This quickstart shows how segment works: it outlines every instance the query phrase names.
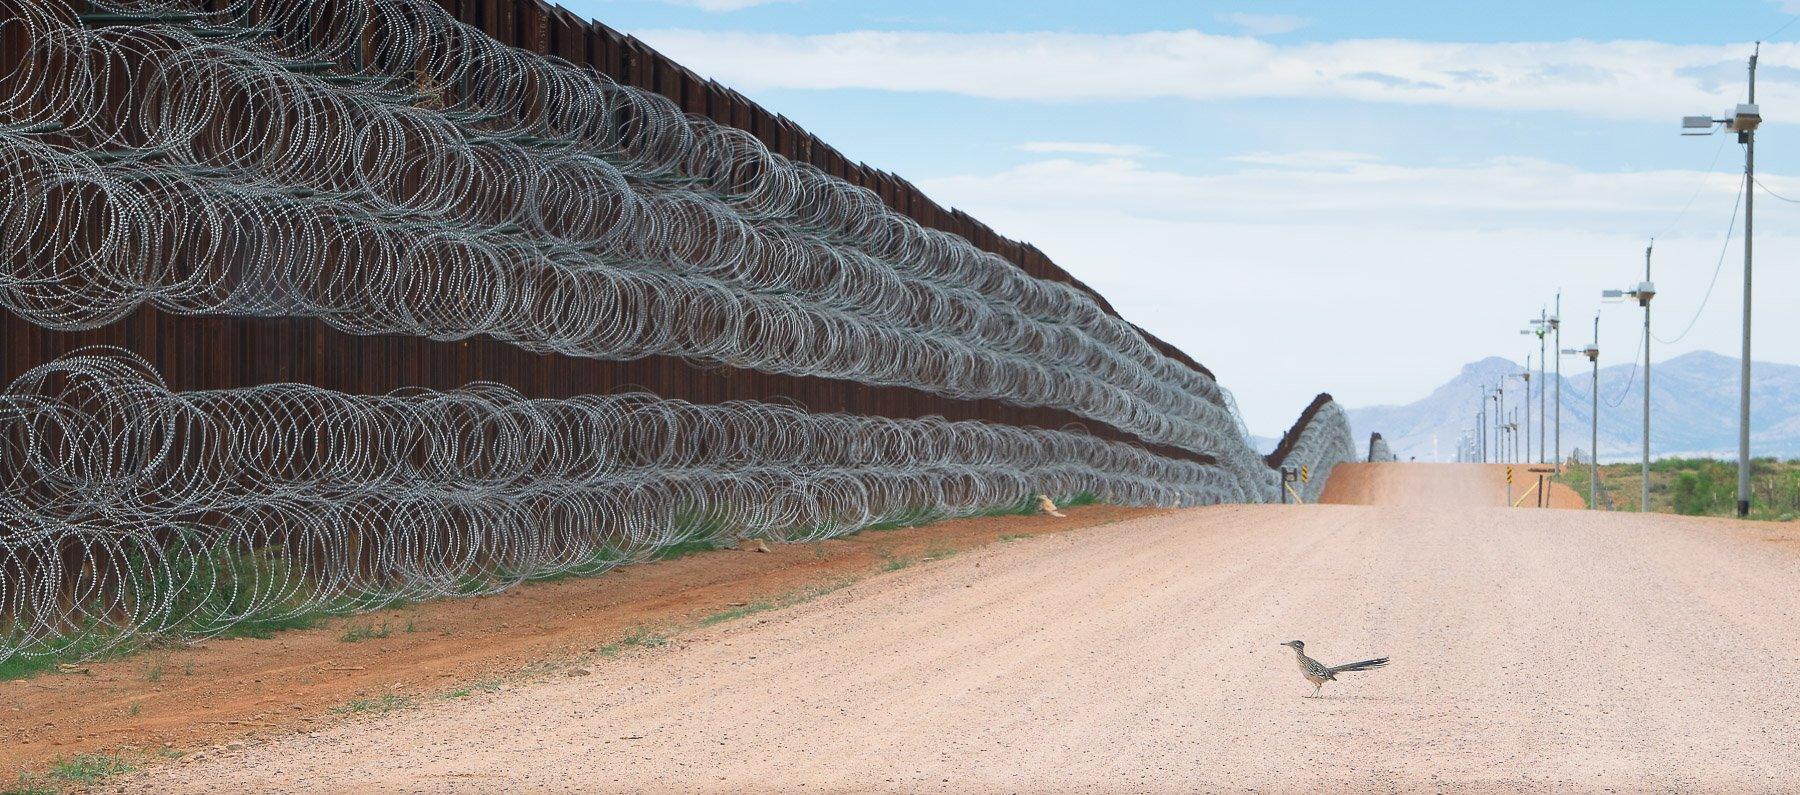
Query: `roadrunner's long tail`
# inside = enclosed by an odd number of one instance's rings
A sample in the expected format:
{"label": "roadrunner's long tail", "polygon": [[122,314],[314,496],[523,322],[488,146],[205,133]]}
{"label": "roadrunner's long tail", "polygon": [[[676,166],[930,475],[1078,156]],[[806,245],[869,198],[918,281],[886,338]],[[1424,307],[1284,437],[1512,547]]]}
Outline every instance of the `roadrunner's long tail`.
{"label": "roadrunner's long tail", "polygon": [[1331,667],[1327,669],[1333,674],[1344,672],[1353,672],[1371,670],[1385,666],[1389,662],[1389,658],[1383,657]]}

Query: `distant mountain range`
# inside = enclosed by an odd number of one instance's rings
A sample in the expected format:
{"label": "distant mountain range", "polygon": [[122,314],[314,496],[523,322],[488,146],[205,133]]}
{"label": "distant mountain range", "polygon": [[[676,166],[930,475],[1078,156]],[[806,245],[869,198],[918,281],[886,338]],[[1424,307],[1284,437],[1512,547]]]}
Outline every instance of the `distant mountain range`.
{"label": "distant mountain range", "polygon": [[[1738,411],[1738,360],[1702,350],[1653,364],[1651,449],[1655,457],[1678,456],[1736,458]],[[1403,406],[1375,406],[1348,411],[1359,446],[1365,446],[1370,432],[1381,432],[1400,460],[1453,460],[1460,437],[1474,425],[1481,386],[1497,384],[1504,375],[1523,371],[1521,365],[1495,356],[1466,365],[1460,374],[1419,401]],[[1752,451],[1756,456],[1800,457],[1800,366],[1753,362]],[[1642,408],[1642,374],[1634,364],[1620,364],[1599,369],[1600,399],[1599,448],[1602,461],[1635,460],[1639,454]],[[1562,450],[1565,458],[1575,449],[1589,449],[1591,377],[1583,361],[1565,361],[1562,389]],[[1522,407],[1523,384],[1517,378],[1507,379],[1507,408]],[[1532,460],[1537,460],[1537,377],[1532,374]],[[1551,372],[1547,405],[1554,421],[1555,379]],[[1544,437],[1553,448],[1552,434],[1547,430]]]}

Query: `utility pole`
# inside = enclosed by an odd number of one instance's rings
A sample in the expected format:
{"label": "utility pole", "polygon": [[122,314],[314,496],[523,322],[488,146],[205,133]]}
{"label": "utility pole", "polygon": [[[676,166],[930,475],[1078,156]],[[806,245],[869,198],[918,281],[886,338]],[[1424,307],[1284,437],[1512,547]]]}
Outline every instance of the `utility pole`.
{"label": "utility pole", "polygon": [[1640,511],[1648,511],[1650,439],[1651,351],[1651,316],[1650,305],[1657,292],[1651,278],[1651,260],[1654,241],[1645,250],[1645,277],[1635,290],[1603,290],[1603,298],[1615,299],[1628,296],[1636,299],[1644,311],[1643,344],[1644,360],[1642,365],[1644,373],[1643,396],[1641,491]]}
{"label": "utility pole", "polygon": [[[1599,352],[1598,343],[1599,313],[1596,312],[1594,322],[1594,343],[1581,350],[1560,348],[1557,367],[1559,387],[1558,408],[1557,416],[1558,424],[1558,440],[1560,431],[1560,367],[1561,355],[1586,355],[1592,366],[1592,390],[1590,460],[1590,495],[1588,499],[1589,508],[1594,509],[1597,505],[1597,454],[1598,398],[1599,393],[1597,360]],[[1553,318],[1557,331],[1558,341],[1560,341],[1560,325],[1559,318]],[[1560,441],[1558,441],[1557,464],[1559,471],[1561,462],[1560,449]],[[1558,298],[1558,312],[1560,315],[1560,292]]]}
{"label": "utility pole", "polygon": [[[1511,461],[1522,464],[1523,460],[1519,455],[1520,437],[1518,432],[1519,426],[1517,418],[1520,408],[1514,407],[1508,429],[1512,442]],[[1528,401],[1526,407],[1527,420],[1529,418]]]}
{"label": "utility pole", "polygon": [[1599,390],[1597,373],[1598,371],[1597,360],[1599,353],[1598,341],[1599,313],[1595,312],[1593,344],[1585,351],[1592,367],[1592,388],[1590,470],[1590,508],[1597,507],[1597,430],[1599,421],[1598,410],[1598,398]]}
{"label": "utility pole", "polygon": [[[1549,421],[1546,408],[1547,394],[1546,374],[1547,358],[1546,342],[1551,322],[1546,312],[1541,308],[1539,317],[1528,321],[1529,328],[1520,330],[1520,335],[1534,335],[1539,339],[1540,346],[1538,376],[1539,418],[1538,443],[1538,463],[1544,463],[1547,456],[1547,447],[1546,434]],[[1526,408],[1527,420],[1527,452],[1526,459],[1529,463],[1529,444],[1530,430],[1529,413],[1530,394],[1529,387],[1530,377],[1530,361],[1528,356],[1525,378],[1527,382]],[[1557,365],[1560,369],[1560,354]],[[1560,396],[1560,384],[1557,390]]]}
{"label": "utility pole", "polygon": [[[1750,428],[1752,280],[1753,210],[1755,185],[1754,180],[1754,132],[1757,124],[1753,123],[1738,134],[1745,145],[1745,192],[1744,285],[1742,327],[1742,350],[1740,366],[1740,412],[1737,517],[1744,518],[1748,517],[1751,494]],[[1760,115],[1754,111],[1756,103],[1755,84],[1757,62],[1760,54],[1759,41],[1749,61],[1749,75],[1748,100],[1759,123]]]}
{"label": "utility pole", "polygon": [[1496,446],[1499,458],[1505,459],[1507,451],[1504,435],[1504,426],[1506,422],[1506,416],[1504,402],[1504,375],[1496,389],[1495,399],[1496,403],[1495,417],[1496,421]]}
{"label": "utility pole", "polygon": [[1654,288],[1645,286],[1652,285],[1651,268],[1653,239],[1646,249],[1645,260],[1645,279],[1638,291],[1637,297],[1644,311],[1643,414],[1643,427],[1641,477],[1641,493],[1640,512],[1648,512],[1650,445],[1651,361],[1651,316],[1650,301],[1654,294]]}
{"label": "utility pole", "polygon": [[1546,324],[1548,320],[1545,312],[1541,307],[1539,329],[1537,335],[1540,343],[1538,391],[1539,399],[1538,456],[1540,464],[1545,463],[1546,455],[1546,431],[1547,419],[1545,410],[1546,402],[1546,385],[1545,381],[1546,369]]}
{"label": "utility pole", "polygon": [[[1532,379],[1531,372],[1531,357],[1528,353],[1525,369],[1522,374],[1525,391],[1525,396],[1522,407],[1525,419],[1523,444],[1524,450],[1524,456],[1518,460],[1522,463],[1529,463],[1531,447],[1531,414],[1530,410],[1531,384]],[[1542,389],[1540,384],[1540,395]]]}
{"label": "utility pole", "polygon": [[1709,116],[1687,116],[1682,121],[1682,135],[1711,135],[1715,125],[1723,125],[1724,129],[1735,132],[1745,148],[1744,206],[1745,210],[1744,262],[1744,282],[1740,371],[1740,409],[1737,517],[1747,518],[1751,497],[1750,420],[1753,232],[1755,180],[1754,173],[1755,132],[1762,120],[1756,100],[1756,74],[1761,42],[1757,42],[1748,64],[1748,95],[1746,103],[1738,105],[1728,118],[1716,119]]}
{"label": "utility pole", "polygon": [[1484,383],[1479,388],[1478,410],[1476,416],[1476,459],[1482,463],[1487,463],[1488,452],[1487,437],[1487,425],[1486,421],[1488,396],[1487,388]]}
{"label": "utility pole", "polygon": [[[1558,355],[1555,372],[1556,395],[1554,416],[1555,426],[1554,434],[1555,450],[1554,462],[1559,472],[1562,461],[1560,439],[1560,422],[1561,404],[1560,388],[1562,379],[1560,372],[1561,355]],[[1561,350],[1560,339],[1560,304],[1561,292],[1560,287],[1556,297],[1556,305],[1555,314],[1550,318],[1551,328],[1555,336],[1554,346]]]}

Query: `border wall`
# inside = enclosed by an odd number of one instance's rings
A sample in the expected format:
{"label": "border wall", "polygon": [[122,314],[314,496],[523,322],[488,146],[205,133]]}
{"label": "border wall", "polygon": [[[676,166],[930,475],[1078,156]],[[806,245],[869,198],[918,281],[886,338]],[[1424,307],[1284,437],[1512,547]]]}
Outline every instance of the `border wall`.
{"label": "border wall", "polygon": [[1036,496],[1169,506],[1277,500],[1280,467],[1308,467],[1312,501],[1335,463],[1356,455],[1341,408],[1321,393],[1267,458],[1251,450],[1231,397],[1197,361],[1134,326],[1042,254],[926,197],[902,179],[853,162],[806,132],[610,29],[532,0],[0,0],[0,381],[0,655],[85,653],[141,637],[211,635],[276,616],[361,610],[402,600],[496,592],[529,578],[600,571],[685,543],[818,540],[876,525],[1019,509]]}

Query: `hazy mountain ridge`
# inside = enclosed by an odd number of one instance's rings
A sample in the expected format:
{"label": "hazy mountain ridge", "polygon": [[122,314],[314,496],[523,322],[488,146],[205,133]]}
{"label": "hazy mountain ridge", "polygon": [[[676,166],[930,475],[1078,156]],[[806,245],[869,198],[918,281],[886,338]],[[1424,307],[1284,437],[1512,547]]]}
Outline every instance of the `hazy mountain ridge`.
{"label": "hazy mountain ridge", "polygon": [[[1737,448],[1738,360],[1703,350],[1652,364],[1652,444],[1654,456],[1735,457]],[[1458,438],[1474,425],[1481,385],[1493,386],[1506,374],[1522,372],[1522,365],[1496,356],[1465,365],[1458,375],[1421,400],[1402,406],[1376,406],[1348,410],[1358,440],[1365,440],[1371,431],[1381,432],[1398,457],[1425,460],[1436,458],[1453,461]],[[1753,362],[1752,449],[1755,455],[1800,456],[1800,366]],[[1602,460],[1633,460],[1639,454],[1643,381],[1632,363],[1601,367],[1599,448]],[[1573,357],[1564,362],[1562,432],[1562,454],[1589,447],[1591,383],[1585,360]],[[1525,389],[1519,378],[1507,378],[1506,408],[1521,407]],[[1532,387],[1532,460],[1537,460],[1538,382],[1534,371]],[[1551,372],[1547,405],[1554,422],[1555,376]],[[1545,429],[1544,440],[1554,448],[1552,429]]]}

